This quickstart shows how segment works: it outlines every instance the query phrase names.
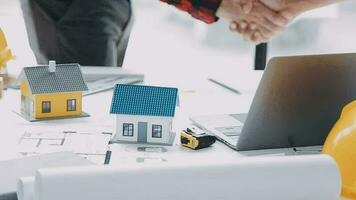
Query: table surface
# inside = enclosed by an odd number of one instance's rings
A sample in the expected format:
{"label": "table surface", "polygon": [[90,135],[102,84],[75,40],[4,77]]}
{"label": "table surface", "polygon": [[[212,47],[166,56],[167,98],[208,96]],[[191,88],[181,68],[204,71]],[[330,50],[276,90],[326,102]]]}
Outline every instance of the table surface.
{"label": "table surface", "polygon": [[[83,118],[45,121],[39,122],[28,122],[18,115],[20,107],[20,91],[9,89],[4,92],[4,96],[0,101],[0,139],[0,160],[4,160],[21,157],[19,153],[19,140],[25,131],[32,130],[69,130],[67,129],[113,132],[115,129],[115,117],[109,113],[112,91],[103,92],[98,94],[84,97],[83,102],[83,110],[91,115],[89,118]],[[181,163],[197,164],[201,165],[220,162],[227,163],[233,160],[240,159],[251,156],[273,156],[294,155],[301,154],[293,151],[293,149],[281,149],[240,152],[235,151],[220,142],[215,143],[212,147],[203,150],[195,151],[185,148],[180,145],[177,137],[173,146],[165,147],[161,147],[145,145],[136,145],[114,144],[109,147],[112,151],[111,162],[112,165],[136,165],[139,160],[148,164]],[[176,84],[175,86],[179,87],[180,102],[180,106],[177,111],[174,121],[174,129],[177,133],[189,125],[189,116],[193,115],[210,114],[237,113],[247,112],[251,103],[254,93],[254,89],[244,92],[240,95],[233,93],[210,82],[205,78],[198,79],[195,77],[194,84]],[[161,79],[159,84],[154,81],[154,77],[146,77],[146,82],[158,85],[173,85],[169,79],[166,83]],[[138,151],[139,147],[150,147],[147,152]],[[256,72],[254,81],[258,81],[262,74]]]}
{"label": "table surface", "polygon": [[[115,117],[109,113],[112,95],[112,91],[109,91],[84,97],[83,102],[83,110],[91,115],[89,118],[85,118],[54,120],[35,122],[29,122],[25,120],[19,115],[20,105],[20,91],[9,89],[4,92],[4,96],[0,101],[0,118],[2,131],[0,131],[0,143],[3,149],[0,153],[0,160],[4,160],[19,157],[18,150],[18,141],[25,131],[32,130],[63,130],[67,129],[100,131],[111,132],[115,131]],[[178,85],[180,98],[180,106],[177,110],[173,125],[174,131],[178,133],[189,125],[189,116],[195,115],[212,114],[237,113],[247,112],[254,94],[254,90],[246,91],[240,95],[234,93],[214,84],[203,78],[199,79],[195,78],[194,85]],[[169,159],[181,159],[185,160],[190,159],[194,162],[201,163],[202,161],[207,162],[227,161],[245,156],[264,155],[269,155],[296,154],[292,149],[283,149],[243,152],[237,152],[218,142],[213,145],[213,147],[197,151],[193,151],[180,146],[177,136],[175,144],[171,147],[165,147],[172,155]],[[115,161],[115,153],[127,148],[135,148],[142,145],[130,145],[116,144],[109,147],[113,150],[112,163],[120,163],[120,161]],[[152,76],[145,79],[152,80]],[[165,82],[160,79],[161,85]],[[260,73],[256,76],[260,78]]]}

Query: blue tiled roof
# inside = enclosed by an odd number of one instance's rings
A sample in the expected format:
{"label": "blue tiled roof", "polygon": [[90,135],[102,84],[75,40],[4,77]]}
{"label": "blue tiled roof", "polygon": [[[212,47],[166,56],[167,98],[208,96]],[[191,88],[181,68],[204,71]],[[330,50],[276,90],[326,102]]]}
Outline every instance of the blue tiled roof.
{"label": "blue tiled roof", "polygon": [[178,89],[176,88],[159,87],[136,85],[127,85],[119,84],[115,87],[112,100],[111,111],[112,114],[142,115],[149,116],[169,116],[173,117],[175,115],[175,111],[178,95]]}

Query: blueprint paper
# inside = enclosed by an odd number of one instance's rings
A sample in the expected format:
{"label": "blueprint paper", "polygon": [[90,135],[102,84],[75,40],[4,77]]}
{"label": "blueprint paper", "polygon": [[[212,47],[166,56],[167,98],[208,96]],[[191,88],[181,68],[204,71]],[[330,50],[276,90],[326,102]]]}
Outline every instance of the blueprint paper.
{"label": "blueprint paper", "polygon": [[95,163],[99,164],[103,164],[110,139],[111,139],[111,133],[95,133],[88,131],[59,131],[43,130],[41,131],[26,131],[21,138],[19,142],[19,152],[23,155],[35,155],[54,152],[72,152],[82,157],[86,158]]}
{"label": "blueprint paper", "polygon": [[36,171],[40,168],[62,167],[65,166],[76,166],[93,165],[93,163],[78,156],[72,153],[68,152],[61,152],[57,153],[44,154],[37,156],[31,156],[23,158],[3,161],[0,161],[0,200],[17,200],[16,196],[17,182],[19,178],[24,177],[30,176],[34,176]]}
{"label": "blueprint paper", "polygon": [[[35,182],[35,200],[76,200],[80,199],[91,200],[103,199],[108,200],[126,199],[137,200],[145,199],[168,200],[184,200],[187,196],[191,199],[219,200],[234,200],[238,199],[259,200],[263,199],[284,200],[338,200],[341,190],[341,179],[336,162],[330,157],[326,155],[310,155],[308,156],[289,156],[239,159],[232,163],[223,165],[219,164],[204,166],[172,166],[147,167],[146,165],[133,167],[93,167],[50,169],[43,169],[38,171]],[[137,182],[144,186],[137,191]]]}
{"label": "blueprint paper", "polygon": [[24,177],[19,179],[17,187],[17,192],[18,200],[34,200],[34,183],[35,179],[33,175],[32,177]]}

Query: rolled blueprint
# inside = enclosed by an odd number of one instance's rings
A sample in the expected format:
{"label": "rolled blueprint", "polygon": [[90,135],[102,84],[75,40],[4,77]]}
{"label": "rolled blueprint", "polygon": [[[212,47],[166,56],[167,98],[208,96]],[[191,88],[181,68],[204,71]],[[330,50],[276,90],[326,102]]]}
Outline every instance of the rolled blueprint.
{"label": "rolled blueprint", "polygon": [[33,177],[22,177],[24,178],[20,178],[17,185],[17,194],[18,200],[34,200],[34,186],[35,178]]}
{"label": "rolled blueprint", "polygon": [[230,164],[220,164],[208,166],[170,166],[157,168],[153,167],[115,168],[109,166],[51,169],[44,169],[37,171],[35,183],[35,200],[76,200],[80,199],[91,200],[103,199],[108,200],[118,200],[122,199],[139,200],[145,199],[166,200],[198,199],[211,200],[259,200],[263,199],[270,200],[338,200],[341,189],[341,180],[338,168],[335,162],[331,157],[324,155],[308,156],[241,158]]}

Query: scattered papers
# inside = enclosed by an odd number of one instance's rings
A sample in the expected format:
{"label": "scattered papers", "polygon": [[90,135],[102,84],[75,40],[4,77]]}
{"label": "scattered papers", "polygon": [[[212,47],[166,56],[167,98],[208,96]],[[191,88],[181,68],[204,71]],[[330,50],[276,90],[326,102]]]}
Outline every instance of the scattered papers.
{"label": "scattered papers", "polygon": [[20,148],[18,152],[25,156],[30,155],[36,155],[45,153],[58,152],[72,152],[89,160],[99,164],[103,164],[105,159],[106,152],[108,149],[108,145],[111,138],[111,133],[93,133],[82,131],[40,131],[34,132],[26,131],[21,138],[19,142]]}

